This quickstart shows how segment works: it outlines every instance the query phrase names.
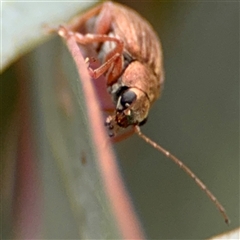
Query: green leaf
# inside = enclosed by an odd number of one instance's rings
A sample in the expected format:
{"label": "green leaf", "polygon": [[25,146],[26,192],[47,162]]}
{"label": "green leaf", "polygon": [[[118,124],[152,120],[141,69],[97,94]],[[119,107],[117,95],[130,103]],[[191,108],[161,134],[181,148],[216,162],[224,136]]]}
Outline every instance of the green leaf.
{"label": "green leaf", "polygon": [[27,2],[19,1],[3,1],[1,5],[2,9],[2,47],[1,51],[2,55],[2,61],[0,70],[1,72],[9,65],[27,52],[31,50],[49,37],[46,31],[46,25],[51,27],[66,23],[70,18],[94,4],[97,1],[85,2],[81,1],[71,2],[49,1],[44,2],[38,1]]}

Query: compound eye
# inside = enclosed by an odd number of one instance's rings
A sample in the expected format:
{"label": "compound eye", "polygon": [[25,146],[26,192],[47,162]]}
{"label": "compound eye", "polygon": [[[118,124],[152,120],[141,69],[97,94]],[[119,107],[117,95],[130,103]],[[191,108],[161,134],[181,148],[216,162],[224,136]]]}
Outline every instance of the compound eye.
{"label": "compound eye", "polygon": [[137,96],[136,95],[133,91],[129,90],[127,91],[125,91],[122,95],[120,101],[120,102],[123,107],[127,107],[132,104],[135,100]]}

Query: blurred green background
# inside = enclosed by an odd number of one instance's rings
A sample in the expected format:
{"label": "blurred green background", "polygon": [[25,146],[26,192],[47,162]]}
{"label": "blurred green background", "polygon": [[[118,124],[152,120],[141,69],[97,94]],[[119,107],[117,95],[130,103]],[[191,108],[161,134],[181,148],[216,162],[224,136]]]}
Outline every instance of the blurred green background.
{"label": "blurred green background", "polygon": [[[125,183],[148,239],[203,239],[239,226],[239,61],[239,2],[197,1],[193,2],[159,1],[121,1],[137,10],[154,26],[162,41],[166,79],[164,90],[161,98],[152,108],[147,124],[141,128],[144,133],[170,151],[190,167],[210,189],[224,206],[231,220],[231,224],[228,228],[215,207],[204,194],[188,176],[168,159],[140,139],[134,136],[116,145],[116,152]],[[45,239],[73,239],[79,237],[78,220],[70,210],[77,203],[68,199],[71,192],[85,180],[83,188],[91,194],[91,188],[100,188],[99,185],[93,187],[89,178],[97,183],[98,177],[95,168],[92,164],[83,169],[79,165],[79,150],[89,152],[89,145],[78,137],[88,133],[82,128],[87,120],[83,120],[79,123],[70,119],[77,107],[75,103],[73,109],[69,108],[68,99],[62,103],[63,108],[54,115],[51,107],[47,112],[40,106],[55,105],[51,101],[52,92],[51,87],[61,94],[65,94],[64,90],[66,86],[64,82],[56,88],[52,71],[58,74],[60,80],[65,70],[52,65],[52,61],[58,61],[58,55],[67,48],[55,38],[39,47],[10,68],[2,76],[2,114],[1,133],[8,136],[8,150],[2,146],[3,156],[8,162],[4,162],[4,176],[11,176],[4,188],[5,197],[16,196],[8,189],[14,189],[15,163],[10,164],[8,160],[14,158],[14,146],[15,142],[11,141],[15,131],[16,119],[13,113],[18,93],[19,70],[28,81],[31,102],[34,133],[39,156],[36,160],[42,181],[39,188],[44,189],[44,225],[43,230]],[[72,158],[76,160],[72,166],[74,174],[74,186],[60,175],[67,169],[67,163],[60,163],[60,168],[54,161],[50,161],[50,155],[58,161],[61,157]],[[11,235],[11,201],[4,199],[4,217],[3,232],[6,239]],[[47,145],[46,140],[55,142],[54,136],[65,140],[59,144],[68,147],[70,152],[58,152]],[[45,118],[49,118],[51,133],[45,131]],[[69,57],[64,55],[64,63],[74,67]],[[93,211],[99,211],[97,204],[92,200]],[[79,212],[81,220],[87,218],[82,211]],[[77,90],[71,91],[74,101]],[[102,215],[98,212],[97,219],[102,219]],[[56,2],[55,8],[60,8],[60,4]],[[55,136],[59,129],[64,131]],[[22,72],[27,67],[29,73]],[[43,4],[43,9],[49,6]],[[56,23],[63,23],[59,19]],[[71,87],[74,83],[68,83]],[[61,118],[66,117],[66,121]]]}
{"label": "blurred green background", "polygon": [[[161,99],[153,106],[147,123],[142,127],[142,131],[147,135],[177,156],[192,169],[217,197],[226,209],[232,222],[229,228],[233,228],[239,225],[239,112],[239,2],[199,1],[190,2],[156,1],[121,1],[136,9],[151,22],[162,40],[166,76],[165,81],[165,87]],[[201,239],[229,229],[214,206],[205,195],[187,175],[165,157],[136,137],[132,138],[118,145],[118,154],[126,182],[144,227],[150,239]]]}

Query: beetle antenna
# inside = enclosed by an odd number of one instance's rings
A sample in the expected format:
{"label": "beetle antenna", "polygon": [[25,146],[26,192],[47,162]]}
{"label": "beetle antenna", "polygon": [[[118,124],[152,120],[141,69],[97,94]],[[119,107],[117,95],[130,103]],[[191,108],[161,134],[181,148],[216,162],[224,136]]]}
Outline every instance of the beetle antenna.
{"label": "beetle antenna", "polygon": [[139,126],[134,126],[134,130],[136,134],[146,142],[159,151],[164,154],[164,155],[175,163],[193,179],[196,183],[206,194],[215,205],[222,215],[225,221],[225,223],[230,224],[230,221],[224,208],[221,204],[208,188],[206,186],[190,169],[181,161],[176,157],[156,143],[142,133]]}

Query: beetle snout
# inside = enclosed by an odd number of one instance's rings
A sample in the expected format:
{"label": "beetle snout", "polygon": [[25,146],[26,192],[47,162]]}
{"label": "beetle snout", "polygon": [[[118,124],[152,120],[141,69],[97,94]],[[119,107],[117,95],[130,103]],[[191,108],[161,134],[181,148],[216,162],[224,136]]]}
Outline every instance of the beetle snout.
{"label": "beetle snout", "polygon": [[119,97],[116,108],[116,121],[117,125],[123,128],[126,128],[131,125],[138,125],[145,121],[146,117],[147,118],[150,106],[150,102],[145,93],[142,91],[136,88],[129,88],[119,96]]}
{"label": "beetle snout", "polygon": [[118,97],[115,114],[107,117],[105,124],[107,127],[109,131],[109,136],[114,136],[117,131],[121,128],[126,128],[132,125],[137,125],[141,126],[142,125],[146,122],[150,106],[150,102],[146,94],[142,91],[137,88],[133,87],[129,88],[126,88]]}

